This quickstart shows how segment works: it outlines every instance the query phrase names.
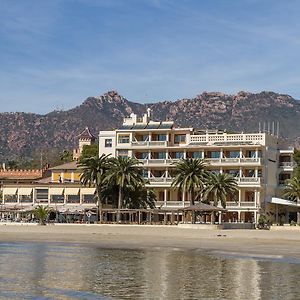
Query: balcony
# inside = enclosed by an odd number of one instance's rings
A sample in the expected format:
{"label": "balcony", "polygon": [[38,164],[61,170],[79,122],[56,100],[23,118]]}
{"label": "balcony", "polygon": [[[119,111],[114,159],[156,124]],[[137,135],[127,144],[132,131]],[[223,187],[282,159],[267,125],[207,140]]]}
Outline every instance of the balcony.
{"label": "balcony", "polygon": [[150,185],[154,185],[154,186],[156,185],[161,186],[159,185],[166,186],[171,186],[171,184],[173,180],[173,178],[167,177],[151,177],[149,178],[148,179],[149,183],[150,181]]}
{"label": "balcony", "polygon": [[264,180],[260,177],[235,177],[237,181],[238,184],[241,185],[245,184],[245,185],[249,184],[253,184],[258,185],[262,183],[263,181]]}
{"label": "balcony", "polygon": [[245,208],[256,207],[256,206],[255,202],[227,202],[226,204],[226,208],[242,208],[240,207]]}
{"label": "balcony", "polygon": [[148,165],[170,165],[179,161],[179,159],[139,159],[140,162],[147,166]]}
{"label": "balcony", "polygon": [[167,147],[167,141],[132,141],[131,144],[132,147]]}
{"label": "balcony", "polygon": [[169,200],[171,201],[166,201],[166,206],[164,201],[156,201],[156,207],[179,207],[177,208],[185,207],[190,205],[190,202],[188,201],[182,202],[184,201],[175,201]]}
{"label": "balcony", "polygon": [[280,162],[279,165],[281,168],[288,169],[293,169],[296,165],[296,163],[291,161],[289,162]]}
{"label": "balcony", "polygon": [[236,165],[245,164],[243,165],[252,164],[257,164],[261,165],[262,161],[262,159],[260,158],[206,158],[205,161],[212,165],[222,165],[226,164],[231,165]]}

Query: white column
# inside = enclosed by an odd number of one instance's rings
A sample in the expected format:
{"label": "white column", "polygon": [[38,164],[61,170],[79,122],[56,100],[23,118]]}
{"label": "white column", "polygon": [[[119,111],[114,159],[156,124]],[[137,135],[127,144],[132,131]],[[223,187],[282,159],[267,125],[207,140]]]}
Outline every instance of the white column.
{"label": "white column", "polygon": [[242,167],[240,167],[239,174],[240,177],[243,177]]}
{"label": "white column", "polygon": [[61,178],[61,181],[64,182],[64,172],[61,172],[61,176],[60,174]]}
{"label": "white column", "polygon": [[221,148],[220,151],[220,159],[224,158],[223,153],[223,148]]}
{"label": "white column", "polygon": [[71,182],[74,182],[74,172],[72,170],[71,175]]}
{"label": "white column", "polygon": [[238,191],[238,199],[239,205],[238,203],[239,207],[242,200],[242,191],[240,188]]}
{"label": "white column", "polygon": [[167,191],[168,193],[167,189],[164,189],[164,206],[167,206],[167,200],[168,202],[167,195]]}
{"label": "white column", "polygon": [[183,158],[186,159],[186,149],[184,149]]}
{"label": "white column", "polygon": [[185,206],[185,192],[182,193],[182,198],[183,206]]}
{"label": "white column", "polygon": [[54,179],[54,172],[51,172],[51,180],[53,183]]}
{"label": "white column", "polygon": [[241,147],[239,153],[240,151],[240,158],[244,157],[243,156],[243,152],[241,151],[243,151]]}

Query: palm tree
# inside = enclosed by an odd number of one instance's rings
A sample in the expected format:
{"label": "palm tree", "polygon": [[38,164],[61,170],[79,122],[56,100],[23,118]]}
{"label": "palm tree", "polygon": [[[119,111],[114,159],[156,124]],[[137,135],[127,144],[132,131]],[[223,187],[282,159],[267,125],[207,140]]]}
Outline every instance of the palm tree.
{"label": "palm tree", "polygon": [[175,175],[171,185],[173,188],[177,188],[184,193],[187,192],[190,194],[190,205],[194,205],[195,199],[195,195],[196,191],[200,191],[204,185],[204,179],[207,173],[206,168],[206,163],[201,159],[197,159],[190,158],[186,159],[183,159],[176,163],[175,164]]}
{"label": "palm tree", "polygon": [[33,213],[38,220],[40,225],[46,225],[46,221],[49,215],[52,210],[52,209],[47,206],[43,206],[39,205],[33,211]]}
{"label": "palm tree", "polygon": [[80,179],[83,185],[91,186],[95,186],[96,190],[95,194],[97,199],[98,207],[98,213],[99,221],[102,222],[102,214],[103,200],[101,194],[102,189],[104,182],[105,177],[107,172],[109,168],[109,158],[108,160],[109,155],[102,154],[100,157],[92,157],[86,158],[81,160],[78,166],[83,168],[82,173]]}
{"label": "palm tree", "polygon": [[141,163],[135,158],[120,157],[116,157],[111,159],[111,166],[105,179],[108,185],[115,185],[118,189],[118,205],[117,222],[121,221],[120,220],[120,210],[123,206],[124,194],[125,189],[133,189],[137,187],[144,186],[145,184],[145,180],[138,170],[137,166]]}
{"label": "palm tree", "polygon": [[209,198],[213,198],[214,204],[216,207],[220,202],[223,208],[227,207],[226,206],[226,199],[229,194],[234,194],[234,192],[238,191],[238,185],[234,177],[229,174],[225,173],[220,173],[216,174],[214,173],[210,173],[206,180],[205,186],[203,190],[203,197],[205,200],[209,200]]}
{"label": "palm tree", "polygon": [[[283,196],[288,198],[294,201],[298,204],[300,204],[300,178],[298,177],[294,177],[291,179],[287,180],[287,184],[284,190]],[[297,222],[300,226],[300,213],[298,210],[297,215]]]}

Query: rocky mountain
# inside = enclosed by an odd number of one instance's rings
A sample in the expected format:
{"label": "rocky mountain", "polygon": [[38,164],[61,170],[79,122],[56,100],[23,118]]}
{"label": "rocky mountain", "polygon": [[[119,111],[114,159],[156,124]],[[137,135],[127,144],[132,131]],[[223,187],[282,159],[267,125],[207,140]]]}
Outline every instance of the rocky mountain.
{"label": "rocky mountain", "polygon": [[89,97],[80,105],[68,111],[54,111],[45,115],[26,113],[0,113],[0,159],[10,159],[16,157],[30,157],[36,152],[46,149],[72,149],[77,143],[76,137],[84,127],[89,126],[92,132],[96,134],[101,130],[117,128],[125,117],[134,112],[140,115],[145,112],[147,107],[151,107],[154,119],[161,120],[173,120],[179,126],[191,126],[202,129],[213,128],[226,129],[230,131],[242,131],[246,132],[257,131],[259,122],[280,122],[280,134],[285,137],[286,143],[296,145],[300,136],[300,102],[290,96],[269,92],[263,92],[255,94],[246,92],[240,92],[235,95],[228,95],[217,92],[205,92],[191,99],[182,99],[175,101],[166,101],[149,104],[140,104],[129,101],[114,91],[110,91],[99,97]]}

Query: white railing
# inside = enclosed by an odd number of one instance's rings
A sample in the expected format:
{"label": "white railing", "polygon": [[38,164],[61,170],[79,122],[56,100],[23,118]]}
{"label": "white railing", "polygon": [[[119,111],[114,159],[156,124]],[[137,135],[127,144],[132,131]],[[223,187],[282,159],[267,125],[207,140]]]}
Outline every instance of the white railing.
{"label": "white railing", "polygon": [[244,184],[253,183],[258,184],[262,183],[262,178],[258,177],[235,177],[238,183],[240,184]]}
{"label": "white railing", "polygon": [[251,163],[260,164],[262,163],[261,158],[206,158],[205,161],[212,164],[236,164]]}
{"label": "white railing", "polygon": [[145,165],[160,164],[169,165],[167,164],[172,164],[179,161],[179,159],[140,159],[138,160],[144,164]]}
{"label": "white railing", "polygon": [[256,206],[255,202],[227,202],[226,205],[227,208],[236,207],[254,207]]}
{"label": "white railing", "polygon": [[280,162],[280,167],[289,167],[293,168],[295,165],[295,163],[293,162]]}
{"label": "white railing", "polygon": [[167,141],[149,141],[151,142],[147,141],[132,141],[131,144],[131,146],[150,147],[148,146],[157,147],[166,147],[167,145]]}
{"label": "white railing", "polygon": [[199,142],[208,142],[206,143],[213,142],[252,142],[262,144],[264,144],[265,140],[264,134],[259,133],[253,134],[229,134],[223,133],[225,134],[217,134],[213,135],[209,134],[203,135],[191,135],[190,140],[190,142],[196,143]]}
{"label": "white railing", "polygon": [[171,183],[173,180],[173,178],[169,177],[165,178],[167,177],[152,177],[148,178],[149,181],[153,183]]}
{"label": "white railing", "polygon": [[184,201],[174,201],[170,200],[169,202],[169,200],[165,202],[163,201],[156,201],[156,207],[164,206],[167,207],[178,207],[189,206],[190,204],[190,202],[188,201],[182,202]]}

